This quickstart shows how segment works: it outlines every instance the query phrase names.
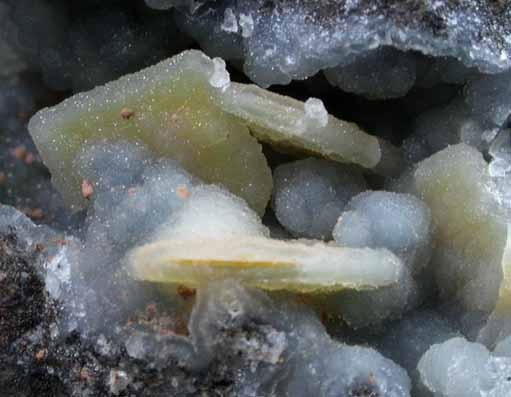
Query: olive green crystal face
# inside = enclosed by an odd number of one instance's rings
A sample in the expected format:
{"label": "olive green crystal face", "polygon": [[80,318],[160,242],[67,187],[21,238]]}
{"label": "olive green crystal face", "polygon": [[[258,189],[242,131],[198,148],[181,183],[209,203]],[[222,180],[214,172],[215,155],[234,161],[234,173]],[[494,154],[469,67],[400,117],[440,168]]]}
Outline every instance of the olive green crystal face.
{"label": "olive green crystal face", "polygon": [[222,90],[210,80],[215,72],[215,62],[198,51],[186,51],[177,56],[134,74],[129,75],[88,92],[78,94],[51,108],[42,110],[31,119],[29,129],[56,184],[68,202],[78,208],[84,205],[80,192],[81,181],[72,166],[75,155],[90,143],[111,138],[141,142],[153,152],[156,157],[168,157],[177,160],[185,169],[207,182],[223,185],[233,193],[245,199],[258,213],[262,213],[270,197],[272,185],[271,173],[259,143],[250,134],[247,128],[234,117],[222,111],[215,103],[215,91]]}

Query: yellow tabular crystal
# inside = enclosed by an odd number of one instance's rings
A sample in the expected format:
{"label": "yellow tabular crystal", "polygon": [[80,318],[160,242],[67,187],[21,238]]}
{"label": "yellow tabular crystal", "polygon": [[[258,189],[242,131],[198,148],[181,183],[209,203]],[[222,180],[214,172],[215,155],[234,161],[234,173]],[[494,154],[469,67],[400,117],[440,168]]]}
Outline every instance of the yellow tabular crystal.
{"label": "yellow tabular crystal", "polygon": [[192,287],[218,279],[234,279],[251,286],[269,290],[285,290],[298,292],[331,291],[345,289],[366,290],[388,285],[397,282],[403,269],[401,260],[385,249],[360,249],[331,246],[321,242],[287,241],[275,240],[263,237],[240,237],[242,238],[206,239],[181,239],[162,240],[137,248],[129,254],[128,260],[132,275],[135,279],[161,283],[177,283]]}
{"label": "yellow tabular crystal", "polygon": [[445,149],[420,163],[414,175],[415,189],[420,196],[430,206],[436,227],[435,248],[432,262],[434,266],[438,283],[446,294],[462,301],[468,309],[490,311],[496,306],[509,308],[511,303],[509,291],[510,280],[509,255],[504,255],[508,234],[508,227],[506,219],[489,189],[491,181],[487,165],[482,156],[477,150],[464,144],[459,144]]}
{"label": "yellow tabular crystal", "polygon": [[402,164],[399,150],[387,142],[370,135],[359,128],[356,124],[340,120],[330,115],[324,120],[313,118],[307,111],[307,104],[292,98],[273,93],[253,85],[233,83],[218,97],[220,105],[225,111],[238,117],[245,122],[256,137],[285,151],[309,153],[344,163],[353,163],[386,175],[392,175],[398,173]]}
{"label": "yellow tabular crystal", "polygon": [[175,158],[185,168],[205,181],[223,185],[235,194],[245,199],[257,212],[262,213],[270,197],[272,184],[271,173],[258,142],[249,134],[249,130],[234,117],[222,111],[215,103],[217,91],[222,91],[223,87],[216,88],[214,73],[218,73],[218,65],[199,51],[186,51],[168,60],[90,91],[73,96],[53,108],[44,109],[35,115],[30,122],[29,129],[46,164],[52,173],[53,180],[69,203],[79,208],[85,204],[80,192],[81,181],[72,166],[72,162],[77,153],[87,144],[106,139],[122,139],[142,142],[157,156]]}

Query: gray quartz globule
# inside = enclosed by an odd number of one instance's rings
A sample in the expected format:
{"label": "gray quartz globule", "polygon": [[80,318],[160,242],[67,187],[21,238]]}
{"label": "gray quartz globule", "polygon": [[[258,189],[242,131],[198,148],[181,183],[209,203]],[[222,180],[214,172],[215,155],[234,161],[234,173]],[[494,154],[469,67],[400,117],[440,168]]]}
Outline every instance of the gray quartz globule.
{"label": "gray quartz globule", "polygon": [[179,396],[276,397],[511,397],[511,3],[506,0],[164,0],[68,2],[64,0],[0,0],[0,331],[0,397]]}

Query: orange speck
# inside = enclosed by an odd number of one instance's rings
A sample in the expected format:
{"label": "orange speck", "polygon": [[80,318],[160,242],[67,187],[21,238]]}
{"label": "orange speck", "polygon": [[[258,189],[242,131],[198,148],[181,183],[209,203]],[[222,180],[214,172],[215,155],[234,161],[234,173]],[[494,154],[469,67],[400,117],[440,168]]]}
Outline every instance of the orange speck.
{"label": "orange speck", "polygon": [[25,157],[24,160],[27,165],[31,165],[36,159],[36,157],[33,153],[29,152],[28,152]]}
{"label": "orange speck", "polygon": [[39,220],[43,218],[44,217],[44,213],[42,209],[40,208],[35,208],[31,209],[29,208],[25,208],[20,211],[30,218],[35,220]]}
{"label": "orange speck", "polygon": [[17,158],[17,159],[24,160],[27,154],[27,150],[25,146],[21,145],[12,150],[12,152],[13,156]]}
{"label": "orange speck", "polygon": [[47,349],[40,349],[35,355],[36,360],[41,361],[45,359],[47,355],[48,352]]}
{"label": "orange speck", "polygon": [[174,332],[177,335],[187,336],[189,333],[189,332],[186,320],[185,320],[182,318],[177,318],[176,321]]}
{"label": "orange speck", "polygon": [[94,193],[94,189],[93,184],[87,179],[83,179],[81,187],[82,197],[86,199],[90,199]]}
{"label": "orange speck", "polygon": [[135,113],[134,110],[130,109],[131,108],[124,107],[121,111],[120,113],[122,118],[126,120],[128,120],[133,117]]}
{"label": "orange speck", "polygon": [[196,290],[182,285],[180,285],[177,287],[177,291],[180,296],[183,300],[187,300],[193,298],[196,294]]}
{"label": "orange speck", "polygon": [[177,196],[182,199],[185,200],[189,198],[191,196],[191,192],[190,191],[186,185],[181,185],[177,187],[176,192]]}

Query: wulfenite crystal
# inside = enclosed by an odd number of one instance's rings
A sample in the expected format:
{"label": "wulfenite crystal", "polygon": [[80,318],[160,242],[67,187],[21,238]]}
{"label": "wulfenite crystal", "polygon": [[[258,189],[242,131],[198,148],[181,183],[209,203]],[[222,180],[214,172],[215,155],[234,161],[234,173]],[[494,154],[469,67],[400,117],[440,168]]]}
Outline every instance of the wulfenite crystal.
{"label": "wulfenite crystal", "polygon": [[[261,213],[264,209],[269,198],[272,184],[270,171],[259,145],[245,126],[218,108],[213,99],[216,91],[222,89],[230,81],[223,61],[210,59],[198,51],[187,51],[173,58],[85,93],[77,94],[52,108],[42,110],[31,120],[29,128],[45,162],[52,173],[54,182],[70,203],[80,207],[85,203],[80,193],[81,181],[71,163],[77,153],[97,141],[107,139],[125,139],[142,142],[157,157],[169,157],[175,159],[190,172],[208,182],[222,184],[234,193],[246,199],[254,209]],[[130,109],[130,117],[126,117],[126,109]]]}
{"label": "wulfenite crystal", "polygon": [[269,290],[285,290],[307,292],[318,290],[360,289],[372,289],[396,283],[401,276],[403,265],[399,258],[386,249],[376,249],[337,247],[312,240],[281,241],[268,238],[268,231],[254,212],[240,199],[217,187],[201,185],[190,189],[190,195],[181,208],[148,239],[148,244],[142,244],[132,250],[127,259],[131,267],[132,277],[139,280],[164,283],[177,283],[195,287],[217,280],[226,279],[235,279],[245,284]]}
{"label": "wulfenite crystal", "polygon": [[399,170],[401,158],[398,149],[387,142],[370,135],[361,130],[356,124],[340,120],[327,113],[321,100],[312,97],[304,103],[295,99],[277,94],[253,85],[231,83],[220,100],[220,106],[227,112],[239,117],[259,140],[267,142],[279,149],[288,152],[312,153],[318,156],[345,163],[354,163],[382,174],[395,174]]}
{"label": "wulfenite crystal", "polygon": [[194,287],[215,280],[234,278],[247,285],[270,290],[288,290],[298,292],[306,292],[322,290],[354,289],[358,290],[371,289],[396,283],[403,266],[398,258],[385,249],[360,249],[329,246],[323,243],[308,244],[299,242],[289,242],[258,237],[223,239],[163,240],[135,249],[130,258],[134,277],[141,280],[156,282],[178,283]]}
{"label": "wulfenite crystal", "polygon": [[490,177],[487,164],[477,150],[464,144],[460,144],[446,148],[420,163],[414,175],[414,183],[412,187],[431,209],[433,220],[436,227],[435,238],[435,248],[432,260],[437,282],[444,294],[452,299],[463,302],[465,309],[491,311],[497,306],[507,311],[511,300],[510,288],[509,263],[504,254],[508,238],[508,227],[501,209],[489,189]]}

